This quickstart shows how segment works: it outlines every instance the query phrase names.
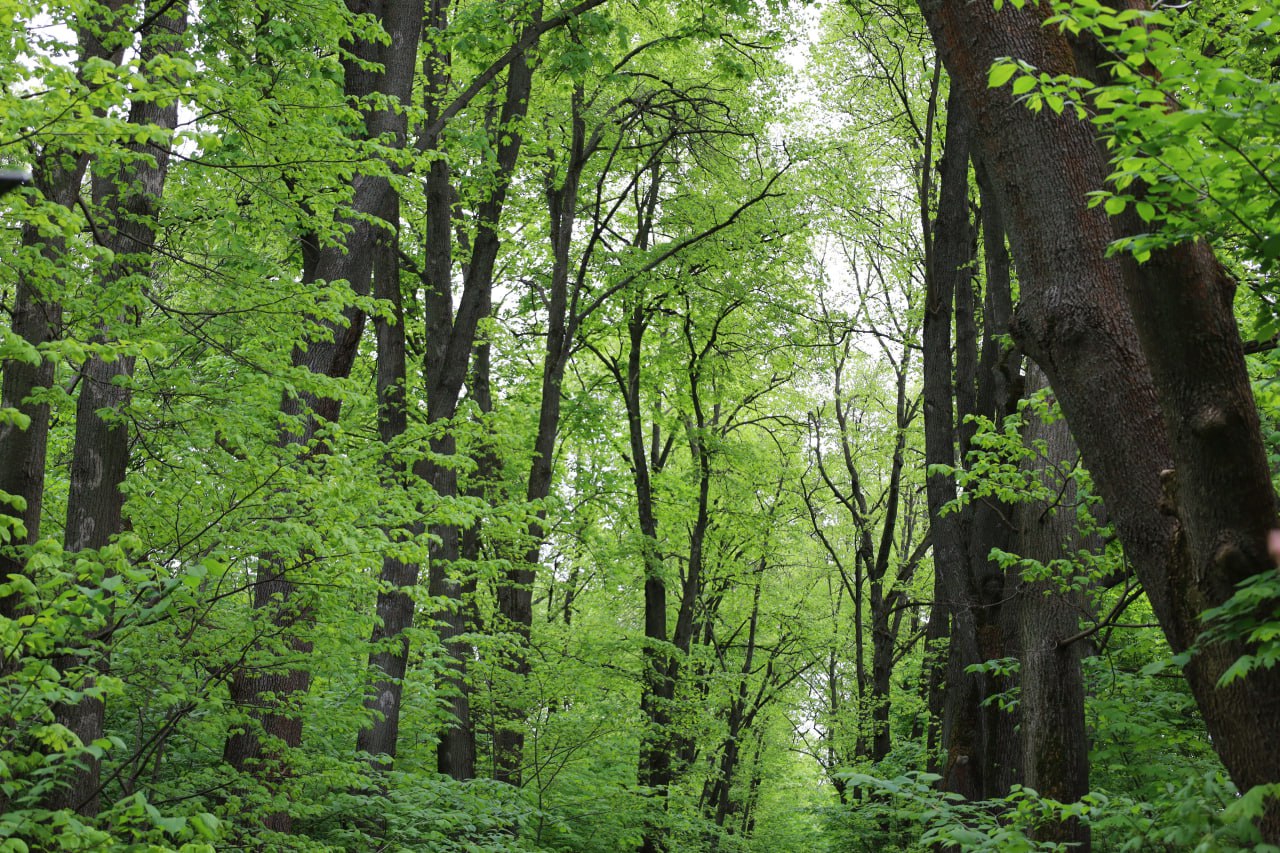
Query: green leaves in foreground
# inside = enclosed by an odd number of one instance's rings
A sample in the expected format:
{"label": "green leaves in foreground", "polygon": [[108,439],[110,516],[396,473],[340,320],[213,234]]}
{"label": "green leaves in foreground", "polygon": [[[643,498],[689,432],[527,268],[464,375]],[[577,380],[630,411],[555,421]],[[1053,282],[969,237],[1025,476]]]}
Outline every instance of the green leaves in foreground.
{"label": "green leaves in foreground", "polygon": [[850,786],[868,794],[867,805],[882,820],[905,820],[921,829],[915,850],[927,850],[936,845],[954,845],[963,851],[990,851],[994,853],[1066,853],[1075,845],[1037,840],[1038,830],[1063,821],[1081,821],[1091,826],[1097,839],[1106,838],[1106,850],[1135,851],[1150,849],[1152,844],[1197,853],[1223,853],[1227,851],[1278,852],[1280,848],[1262,843],[1254,822],[1262,813],[1267,798],[1280,795],[1280,785],[1259,786],[1241,795],[1218,770],[1166,785],[1165,795],[1150,803],[1097,791],[1087,794],[1077,803],[1064,804],[1017,784],[1007,797],[983,801],[965,801],[960,795],[937,790],[938,774],[912,773],[890,779],[855,773],[842,774]]}
{"label": "green leaves in foreground", "polygon": [[1269,70],[1280,54],[1280,3],[1240,3],[1238,12],[1116,9],[1095,1],[1067,3],[1056,0],[1045,24],[1098,40],[1110,58],[1101,81],[1048,73],[1008,58],[995,63],[988,78],[992,88],[1012,84],[1011,92],[1036,112],[1046,105],[1058,114],[1069,106],[1077,118],[1092,121],[1112,152],[1110,186],[1096,190],[1091,203],[1104,205],[1109,216],[1131,209],[1147,230],[1120,238],[1112,248],[1145,261],[1154,251],[1198,237],[1236,247],[1242,258],[1266,271],[1280,261],[1280,191],[1274,178],[1280,157],[1280,82]]}

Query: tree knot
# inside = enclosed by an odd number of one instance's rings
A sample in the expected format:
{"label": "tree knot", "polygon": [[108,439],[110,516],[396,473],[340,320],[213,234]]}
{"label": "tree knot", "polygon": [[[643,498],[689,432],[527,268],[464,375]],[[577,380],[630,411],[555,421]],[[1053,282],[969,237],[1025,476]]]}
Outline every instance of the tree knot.
{"label": "tree knot", "polygon": [[1160,471],[1159,476],[1162,488],[1162,492],[1158,505],[1158,510],[1164,515],[1176,517],[1178,505],[1177,486],[1177,477],[1175,469],[1170,468]]}
{"label": "tree knot", "polygon": [[1210,405],[1199,408],[1190,419],[1190,428],[1195,435],[1203,437],[1215,434],[1225,429],[1228,425],[1229,420],[1226,411],[1217,406]]}

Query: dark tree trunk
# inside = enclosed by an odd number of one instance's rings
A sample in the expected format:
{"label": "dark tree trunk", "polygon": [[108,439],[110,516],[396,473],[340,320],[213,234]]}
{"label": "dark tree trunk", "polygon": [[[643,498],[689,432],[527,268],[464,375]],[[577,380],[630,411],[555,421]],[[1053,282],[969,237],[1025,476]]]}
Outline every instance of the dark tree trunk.
{"label": "dark tree trunk", "polygon": [[713,770],[703,793],[704,809],[719,827],[725,827],[733,808],[731,793],[741,754],[741,740],[753,719],[755,711],[748,708],[749,702],[748,678],[752,675],[756,651],[763,579],[767,565],[763,557],[759,564],[752,600],[752,607],[748,620],[748,630],[743,662],[738,674],[738,689],[732,701],[726,721],[727,734],[721,747],[717,771]]}
{"label": "dark tree trunk", "polygon": [[[833,334],[827,341],[832,348],[841,347],[835,358],[833,404],[842,470],[834,468],[822,453],[822,411],[811,414],[816,468],[826,488],[848,515],[855,529],[857,542],[851,579],[842,555],[822,530],[818,509],[806,494],[811,524],[839,573],[853,605],[854,665],[859,717],[853,756],[881,762],[890,752],[891,678],[906,591],[916,560],[902,559],[896,578],[888,574],[900,522],[907,432],[918,413],[918,405],[909,400],[907,383],[911,365],[909,348],[899,355],[885,352],[895,371],[895,437],[888,479],[882,495],[875,503],[884,510],[873,514],[854,447],[855,400],[844,388],[844,373],[854,345],[848,335],[839,341]],[[863,603],[868,603],[871,626],[871,662],[866,666]],[[833,681],[829,686],[833,721],[842,700]],[[834,319],[823,315],[829,329]],[[869,725],[862,724],[869,712]],[[842,760],[833,754],[836,765]]]}
{"label": "dark tree trunk", "polygon": [[[405,632],[413,623],[413,604],[404,590],[417,581],[417,566],[389,553],[383,559],[380,579],[389,586],[378,594],[369,664],[375,677],[365,704],[373,714],[370,725],[357,734],[357,750],[369,754],[377,767],[388,767],[396,753],[403,682],[407,671],[408,641]],[[407,373],[405,315],[400,278],[399,251],[399,198],[389,191],[382,218],[388,225],[371,243],[373,295],[390,303],[392,317],[379,316],[375,321],[379,438],[390,448],[408,428]],[[413,9],[419,16],[417,21],[397,18],[397,23],[410,29],[393,35],[392,44],[398,46],[397,65],[409,71],[410,87],[422,30],[423,2],[417,2]],[[384,458],[384,478],[391,490],[408,485],[409,472],[389,448]],[[399,530],[388,530],[390,538],[417,537],[423,532],[420,524],[410,523]],[[407,122],[399,116],[392,129],[398,147],[405,145]],[[411,90],[397,72],[394,95],[407,104]],[[433,4],[427,27],[436,25],[437,4]],[[424,63],[430,65],[436,56],[430,52]]]}
{"label": "dark tree trunk", "polygon": [[[658,530],[650,474],[660,471],[665,455],[649,454],[646,448],[640,396],[642,349],[647,322],[643,305],[639,301],[632,309],[629,324],[630,348],[625,378],[625,393],[634,484],[637,492],[637,508],[643,553],[644,583],[644,636],[641,707],[647,726],[641,745],[638,780],[663,805],[671,778],[671,744],[669,740],[670,707],[675,697],[671,655],[668,649],[667,610],[667,591],[659,549]],[[640,849],[642,853],[655,853],[665,849],[660,828],[648,823]],[[653,431],[655,450],[658,444],[657,424]]]}
{"label": "dark tree trunk", "polygon": [[[1023,286],[1014,328],[1018,340],[1045,371],[1171,646],[1183,651],[1199,633],[1198,614],[1226,600],[1240,581],[1273,568],[1264,540],[1275,523],[1275,504],[1232,306],[1232,286],[1206,245],[1188,244],[1155,254],[1146,265],[1106,257],[1106,248],[1126,224],[1110,221],[1101,207],[1089,208],[1087,193],[1103,188],[1109,168],[1090,126],[1068,115],[1031,114],[1004,89],[987,88],[987,70],[998,56],[1015,56],[1051,74],[1078,72],[1071,45],[1058,30],[1042,28],[1043,7],[996,12],[987,4],[921,2],[956,89],[977,112],[981,147],[1006,223]],[[1239,788],[1280,781],[1280,670],[1263,670],[1222,689],[1215,685],[1226,668],[1249,650],[1243,644],[1218,642],[1194,654],[1185,672],[1219,755]],[[1272,800],[1262,827],[1267,841],[1280,841],[1280,803]]]}
{"label": "dark tree trunk", "polygon": [[[130,385],[136,358],[124,355],[110,360],[94,354],[82,368],[70,477],[64,547],[68,553],[104,548],[122,530],[123,484],[129,457],[129,431],[123,413],[131,401]],[[146,275],[151,267],[156,216],[163,194],[169,161],[168,150],[141,144],[128,147],[134,159],[114,174],[93,174],[94,207],[115,213],[107,229],[97,239],[115,255],[102,286],[103,294],[134,277]],[[141,58],[145,62],[183,50],[187,10],[185,3],[148,8],[154,15],[150,28],[142,34]],[[99,759],[85,754],[69,785],[56,791],[45,804],[50,808],[70,808],[90,816],[99,810]],[[87,745],[102,738],[105,707],[101,699],[87,697],[72,705],[57,706],[55,718]],[[177,126],[177,101],[137,101],[130,107],[129,122],[136,126],[153,126],[171,131]],[[53,663],[65,675],[78,671],[81,691],[93,688],[96,672],[107,671],[106,651],[95,660],[72,654],[59,655]],[[110,346],[134,320],[123,307],[116,316],[104,318],[98,325],[97,341]]]}
{"label": "dark tree trunk", "polygon": [[940,574],[935,570],[933,589],[933,600],[929,609],[929,617],[924,637],[925,643],[922,671],[923,688],[928,712],[925,742],[927,772],[940,775],[943,768],[941,757],[941,724],[944,712],[945,686],[944,681],[948,656],[944,648],[950,637],[950,622],[949,611],[945,601],[945,588]]}
{"label": "dark tree trunk", "polygon": [[[571,133],[563,179],[559,184],[554,174],[547,176],[547,195],[553,261],[547,307],[547,326],[542,373],[539,415],[526,491],[526,500],[540,506],[550,494],[553,476],[554,453],[559,432],[563,380],[573,346],[570,310],[570,254],[577,211],[579,182],[585,165],[586,129],[582,115],[583,91],[579,83],[574,89],[571,102]],[[533,587],[546,535],[546,509],[539,509],[530,525],[528,546],[520,561],[513,565],[498,592],[498,607],[510,630],[515,630],[519,640],[508,666],[516,680],[529,675],[528,644],[532,621]],[[524,736],[519,709],[508,709],[506,724],[495,735],[495,763],[499,780],[520,786]]]}
{"label": "dark tree trunk", "polygon": [[[262,556],[253,601],[254,611],[272,626],[272,633],[283,637],[285,652],[280,668],[236,671],[231,684],[231,700],[250,711],[255,723],[228,736],[223,758],[234,768],[254,773],[270,789],[288,776],[284,755],[266,744],[277,742],[287,750],[301,745],[303,725],[295,702],[310,689],[310,643],[305,636],[314,618],[294,574],[307,555],[267,555]],[[423,9],[421,0],[388,0],[384,3],[348,0],[351,12],[375,15],[391,42],[361,41],[349,46],[354,56],[344,62],[344,95],[356,103],[378,93],[407,104],[412,85]],[[303,240],[304,276],[308,281],[347,281],[355,295],[368,295],[377,244],[395,224],[391,220],[395,210],[393,190],[386,179],[361,174],[354,179],[353,215],[344,222],[350,228],[342,245],[317,249]],[[347,378],[355,361],[366,317],[356,308],[348,308],[340,322],[325,321],[326,334],[295,347],[292,363],[322,377]],[[297,445],[301,459],[327,450],[323,445],[312,445],[321,424],[338,420],[341,402],[305,394],[282,401],[282,412],[301,419],[299,425],[281,435],[281,445]],[[403,113],[393,109],[371,109],[364,118],[367,138],[387,136],[403,145],[406,127]],[[289,833],[292,817],[281,811],[264,817],[265,827]]]}
{"label": "dark tree trunk", "polygon": [[[1006,794],[1018,761],[1011,745],[1012,720],[994,703],[984,701],[1011,686],[996,676],[967,672],[967,668],[1011,654],[1014,637],[1007,614],[1001,614],[1006,592],[1004,574],[988,557],[994,547],[1008,547],[1007,508],[986,500],[968,503],[960,510],[943,514],[943,507],[957,497],[955,478],[936,472],[926,481],[936,572],[949,614],[950,642],[942,705],[943,788],[973,799]],[[965,423],[969,415],[980,415],[997,421],[1012,410],[1017,360],[1005,361],[997,354],[1000,314],[996,309],[984,316],[981,353],[971,269],[976,255],[976,233],[969,217],[969,161],[974,119],[953,88],[947,108],[948,126],[939,178],[940,192],[937,217],[930,232],[924,328],[924,376],[926,459],[928,465],[956,465],[970,448],[974,427]],[[998,306],[1008,302],[1008,273],[997,268],[989,279],[987,302]],[[987,232],[989,258],[998,257],[1002,236]],[[954,373],[951,351],[953,316],[955,332]]]}
{"label": "dark tree trunk", "polygon": [[[1024,384],[1020,371],[1022,358],[1018,349],[1009,349],[1001,342],[1009,335],[1011,315],[1011,266],[998,207],[984,181],[981,161],[974,162],[982,204],[982,236],[987,278],[980,335],[976,328],[976,301],[972,293],[964,298],[965,324],[975,328],[966,337],[976,354],[981,338],[981,351],[968,364],[974,369],[973,412],[998,424],[1016,410]],[[1021,647],[1015,594],[1017,578],[1010,579],[988,558],[993,547],[1006,549],[1017,532],[1007,521],[1015,514],[1012,506],[988,495],[971,507],[970,565],[982,567],[978,581],[983,603],[983,626],[980,632],[980,649],[986,661],[1018,659]],[[984,677],[985,704],[980,712],[983,729],[984,797],[1004,797],[1021,779],[1022,766],[1017,711],[990,698],[1017,690],[1017,675],[993,674]],[[968,454],[977,425],[973,423],[958,436],[962,452]],[[962,314],[958,297],[956,315]]]}
{"label": "dark tree trunk", "polygon": [[[21,500],[24,506],[20,510],[8,502],[0,504],[0,512],[12,519],[2,523],[22,526],[9,545],[0,549],[0,577],[26,574],[26,563],[20,549],[39,540],[50,417],[49,404],[32,400],[32,394],[51,387],[57,362],[42,356],[38,364],[13,359],[5,362],[0,407],[15,410],[30,420],[24,428],[10,418],[0,425],[0,492]],[[61,333],[62,308],[56,281],[36,282],[26,273],[19,276],[12,313],[12,333],[34,348],[56,340]],[[37,170],[37,182],[49,200],[70,208],[78,189],[81,169],[72,174],[52,175],[47,185]],[[34,225],[23,227],[23,252],[39,249],[40,255],[55,268],[64,262],[65,240],[43,240]],[[0,617],[14,618],[21,603],[17,595],[0,595]],[[0,661],[0,672],[6,671],[11,661]]]}
{"label": "dark tree trunk", "polygon": [[[953,94],[949,102],[947,131],[939,174],[940,193],[936,220],[932,228],[925,222],[929,259],[926,274],[926,300],[923,327],[923,354],[926,461],[927,465],[956,466],[957,456],[951,347],[952,309],[958,287],[969,285],[967,268],[973,257],[973,236],[968,214],[968,168],[971,119]],[[944,789],[972,798],[981,796],[981,745],[977,741],[977,684],[963,671],[966,665],[980,662],[975,614],[978,602],[969,565],[968,520],[964,513],[942,511],[958,495],[954,476],[932,472],[926,482],[938,591],[945,597],[950,624],[950,640],[942,699],[943,709],[941,741],[946,754],[941,760]]]}
{"label": "dark tree trunk", "polygon": [[[31,398],[53,385],[57,361],[41,353],[38,362],[15,358],[5,360],[0,388],[0,407],[16,411],[28,420],[25,427],[8,417],[0,426],[0,490],[23,505],[0,501],[0,524],[15,531],[10,543],[0,547],[0,578],[28,574],[23,548],[39,540],[42,516],[50,418],[50,405]],[[10,332],[35,350],[58,339],[62,332],[63,314],[62,299],[70,283],[63,277],[70,262],[65,237],[44,235],[36,225],[24,224],[21,231],[21,250],[16,262],[17,280],[11,314]],[[36,153],[32,182],[47,204],[62,207],[51,219],[67,216],[77,203],[91,155],[51,145]],[[98,87],[83,73],[87,63],[94,59],[120,64],[124,48],[109,49],[103,42],[118,25],[110,11],[102,10],[96,15],[88,15],[77,24],[77,78],[87,91]],[[18,595],[4,595],[0,597],[0,617],[15,618],[22,604]],[[0,675],[20,665],[18,651],[0,660]],[[92,114],[102,116],[106,108],[96,108]],[[0,810],[5,803],[0,793]]]}
{"label": "dark tree trunk", "polygon": [[[1076,803],[1089,790],[1088,742],[1085,725],[1081,643],[1065,642],[1078,633],[1083,604],[1079,595],[1065,592],[1053,578],[1022,584],[1015,604],[1020,642],[1020,728],[1024,785],[1062,803]],[[1044,467],[1039,479],[1057,497],[1056,506],[1035,502],[1020,503],[1015,510],[1016,537],[1013,551],[1020,556],[1047,563],[1091,544],[1080,540],[1076,515],[1077,492],[1069,478],[1079,456],[1064,419],[1048,423],[1033,416],[1024,428],[1024,443],[1045,442],[1045,456],[1034,464]],[[1035,827],[1036,840],[1079,845],[1072,850],[1090,850],[1090,827],[1074,819]],[[1028,391],[1044,386],[1044,377],[1037,368],[1027,369]]]}
{"label": "dark tree trunk", "polygon": [[[399,711],[408,661],[408,640],[405,632],[412,624],[413,606],[397,607],[395,598],[407,595],[402,590],[417,580],[415,567],[391,552],[384,556],[380,579],[391,587],[379,592],[376,608],[376,627],[371,639],[370,668],[377,675],[365,704],[373,715],[371,725],[357,733],[357,749],[370,755],[377,767],[396,753]],[[385,235],[378,245],[373,275],[373,296],[390,304],[390,318],[383,313],[374,320],[377,348],[377,378],[379,438],[388,447],[383,460],[385,486],[392,491],[407,486],[408,467],[397,459],[393,446],[405,433],[409,421],[405,398],[407,382],[405,320],[399,277],[398,233]],[[387,530],[391,540],[421,535],[423,527],[410,523],[399,529]],[[398,221],[398,200],[393,199],[390,222]]]}
{"label": "dark tree trunk", "polygon": [[[428,349],[422,366],[427,388],[427,423],[445,425],[455,416],[475,345],[478,325],[489,309],[495,265],[500,244],[499,223],[523,140],[519,125],[526,114],[533,72],[525,52],[546,27],[537,18],[523,33],[510,60],[497,132],[495,184],[476,211],[477,229],[463,277],[463,290],[455,313],[452,303],[452,205],[454,197],[447,164],[441,159],[433,163],[428,180],[427,260],[424,278]],[[450,709],[454,722],[442,733],[437,752],[437,769],[455,779],[463,780],[475,777],[475,739],[465,667],[472,646],[461,638],[470,629],[470,604],[466,599],[473,580],[457,575],[462,532],[454,525],[435,525],[429,558],[428,587],[431,595],[448,599],[451,603],[433,616],[450,665]],[[446,499],[458,496],[458,479],[455,465],[425,460],[415,466],[415,474],[430,483],[438,495]],[[434,128],[445,113],[442,97],[447,79],[448,55],[438,54],[431,65],[427,95],[429,123]],[[447,428],[442,437],[432,441],[433,455],[444,460],[456,454],[456,442]],[[433,27],[444,29],[447,3],[433,6]],[[402,594],[395,606],[411,611],[411,598]],[[425,136],[429,145],[435,146],[439,136],[434,132]],[[395,621],[407,624],[410,617],[401,615]]]}

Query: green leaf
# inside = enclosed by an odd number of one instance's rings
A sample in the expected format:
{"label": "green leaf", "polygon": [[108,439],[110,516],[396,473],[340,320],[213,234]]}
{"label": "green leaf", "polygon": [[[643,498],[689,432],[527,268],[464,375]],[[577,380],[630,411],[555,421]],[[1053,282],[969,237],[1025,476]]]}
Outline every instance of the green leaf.
{"label": "green leaf", "polygon": [[990,88],[997,88],[1003,85],[1011,79],[1018,69],[1017,65],[1010,60],[1000,60],[990,68],[988,83]]}

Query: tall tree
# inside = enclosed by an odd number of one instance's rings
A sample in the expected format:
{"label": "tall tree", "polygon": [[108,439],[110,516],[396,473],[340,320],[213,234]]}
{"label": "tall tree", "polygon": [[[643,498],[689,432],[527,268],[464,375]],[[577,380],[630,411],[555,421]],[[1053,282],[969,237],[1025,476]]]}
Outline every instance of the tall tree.
{"label": "tall tree", "polygon": [[[512,11],[511,42],[501,57],[484,68],[456,93],[450,89],[455,75],[448,33],[450,4],[446,1],[431,5],[429,50],[424,60],[426,121],[417,131],[416,149],[430,157],[426,182],[422,259],[418,264],[426,342],[421,364],[428,428],[434,430],[430,451],[412,465],[413,475],[430,486],[437,496],[450,498],[458,496],[457,445],[450,423],[456,415],[477,340],[477,330],[489,309],[501,242],[501,219],[521,152],[535,64],[530,54],[545,33],[569,23],[604,1],[588,0],[546,15],[540,2]],[[457,780],[475,776],[475,733],[470,717],[466,665],[471,650],[462,636],[468,629],[467,579],[458,576],[462,527],[450,521],[432,527],[428,592],[447,603],[434,614],[452,669],[452,712],[456,722],[444,732],[438,750],[438,769]],[[408,590],[417,583],[418,567],[395,560],[386,564],[383,579],[391,588],[380,595],[373,642],[388,648],[374,653],[373,665],[392,677],[377,683],[372,703],[377,717],[360,738],[360,749],[394,756],[401,695],[398,684],[407,666],[408,644],[403,632],[413,623],[414,602]],[[470,221],[464,221],[457,203],[470,194],[455,179],[444,138],[449,123],[505,69],[507,75],[485,121],[482,179]],[[455,229],[463,257],[461,293],[454,307]]]}
{"label": "tall tree", "polygon": [[[1062,803],[1078,802],[1089,790],[1088,737],[1085,728],[1085,693],[1081,661],[1084,654],[1079,627],[1085,608],[1081,592],[1071,590],[1074,578],[1040,577],[1029,580],[1018,579],[1015,602],[1020,665],[1018,678],[1022,784]],[[1014,509],[1015,552],[1024,559],[1048,564],[1100,543],[1088,540],[1079,533],[1082,494],[1074,477],[1080,458],[1064,419],[1054,419],[1051,405],[1047,410],[1030,414],[1022,434],[1023,445],[1038,452],[1029,464],[1037,468],[1043,499],[1020,501]],[[1041,840],[1076,844],[1080,850],[1090,850],[1089,826],[1076,819],[1060,822],[1050,821],[1035,830]],[[1043,375],[1032,364],[1027,371],[1027,391],[1032,394],[1044,386]]]}
{"label": "tall tree", "polygon": [[[310,643],[305,637],[312,609],[299,589],[299,574],[310,561],[307,555],[267,555],[260,562],[260,574],[254,585],[253,608],[279,632],[289,636],[281,668],[270,667],[261,672],[239,669],[231,685],[232,700],[252,710],[258,722],[228,736],[223,756],[234,768],[257,773],[269,786],[288,772],[274,743],[295,749],[301,742],[303,722],[292,702],[310,689]],[[405,140],[405,114],[392,105],[407,103],[412,88],[422,16],[422,0],[365,4],[354,1],[347,6],[352,15],[370,14],[386,36],[374,33],[354,37],[344,64],[344,97],[362,113],[362,140],[379,140],[392,152]],[[351,177],[352,203],[341,224],[344,234],[339,242],[319,242],[311,232],[303,235],[300,248],[304,279],[311,283],[345,281],[354,297],[367,296],[382,229],[396,227],[389,220],[396,209],[384,162]],[[319,333],[295,346],[292,366],[323,378],[342,379],[350,375],[366,318],[358,305],[351,303],[338,318],[321,319]],[[296,424],[284,429],[280,444],[296,448],[301,460],[327,451],[318,433],[340,416],[341,400],[319,394],[286,395],[281,411]],[[286,812],[273,812],[264,821],[269,828],[288,832],[293,822]]]}
{"label": "tall tree", "polygon": [[[97,321],[94,342],[100,348],[81,369],[63,548],[70,553],[100,551],[122,532],[123,484],[129,459],[129,428],[124,418],[136,359],[125,344],[134,321],[130,307],[145,284],[153,258],[156,211],[164,189],[169,161],[168,151],[159,145],[137,142],[122,147],[113,158],[99,157],[92,168],[92,210],[101,211],[109,218],[96,227],[94,237],[104,250],[105,265],[96,284],[106,312]],[[186,4],[148,5],[143,10],[149,23],[141,34],[140,65],[158,88],[146,98],[135,96],[130,106],[128,124],[141,128],[144,139],[168,140],[177,124],[179,78],[172,60],[183,50],[187,13]],[[55,658],[55,666],[76,679],[83,697],[56,708],[56,719],[85,746],[103,738],[104,703],[95,689],[95,674],[108,670],[105,658],[68,651]],[[65,787],[59,787],[47,800],[51,809],[68,808],[90,815],[99,810],[99,758],[90,752],[78,758],[81,766]],[[108,30],[101,38],[117,42],[119,35]]]}
{"label": "tall tree", "polygon": [[[997,57],[1015,56],[1050,74],[1077,72],[1079,59],[1066,35],[1041,26],[1047,12],[1038,6],[999,11],[985,5],[921,2],[941,54],[963,99],[976,114],[979,144],[1008,227],[1013,253],[1024,284],[1013,333],[1046,373],[1169,641],[1179,651],[1189,647],[1199,632],[1198,614],[1229,599],[1238,584],[1270,568],[1265,536],[1275,524],[1275,502],[1231,300],[1233,286],[1206,245],[1192,242],[1154,252],[1146,264],[1107,255],[1106,247],[1134,225],[1088,205],[1087,193],[1103,187],[1109,170],[1092,128],[1072,114],[1031,115],[1007,90],[988,90],[988,71]],[[1276,673],[1268,670],[1219,688],[1219,679],[1248,648],[1238,642],[1209,643],[1192,655],[1184,670],[1224,763],[1242,790],[1280,779]],[[1267,839],[1280,839],[1280,804],[1271,802],[1262,825]]]}

